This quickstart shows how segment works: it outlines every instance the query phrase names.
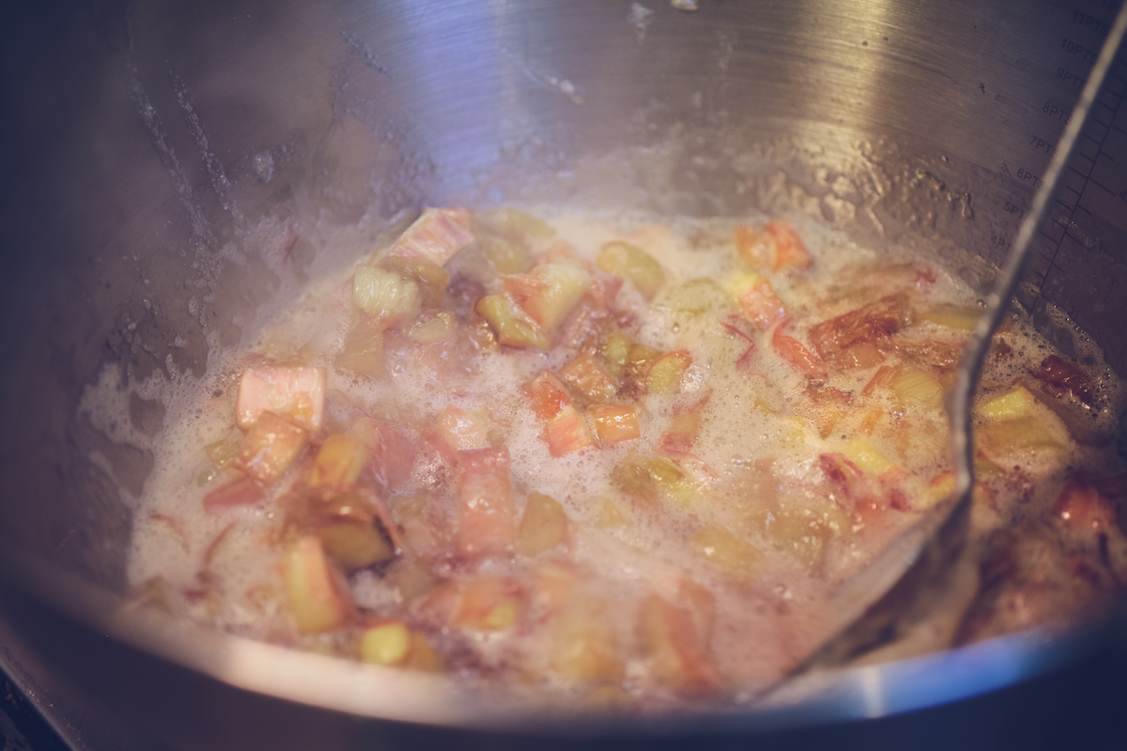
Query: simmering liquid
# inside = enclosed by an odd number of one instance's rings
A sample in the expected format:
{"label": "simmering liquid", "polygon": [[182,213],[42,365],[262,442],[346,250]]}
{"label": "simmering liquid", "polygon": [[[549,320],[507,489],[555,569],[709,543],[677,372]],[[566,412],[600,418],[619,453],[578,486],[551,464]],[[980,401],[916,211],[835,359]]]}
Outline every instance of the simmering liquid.
{"label": "simmering liquid", "polygon": [[[135,532],[129,573],[141,596],[163,607],[232,632],[354,659],[628,707],[749,698],[809,655],[837,623],[829,595],[954,489],[944,397],[979,307],[970,289],[932,262],[874,253],[814,227],[773,220],[658,221],[647,217],[505,210],[482,214],[429,209],[399,238],[341,273],[317,282],[246,351],[231,354],[198,393],[173,405]],[[1092,345],[1066,358],[1016,316],[996,339],[977,406],[978,475],[972,534],[984,545],[983,577],[945,641],[963,641],[1082,616],[1110,601],[1127,579],[1127,547],[1117,514],[1125,486],[1113,440],[1120,386]]]}

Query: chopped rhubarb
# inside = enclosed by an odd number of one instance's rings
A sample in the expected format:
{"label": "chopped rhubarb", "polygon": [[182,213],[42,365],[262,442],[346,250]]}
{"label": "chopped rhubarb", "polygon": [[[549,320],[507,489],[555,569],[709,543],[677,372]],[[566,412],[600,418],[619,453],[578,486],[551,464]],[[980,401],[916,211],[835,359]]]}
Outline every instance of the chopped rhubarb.
{"label": "chopped rhubarb", "polygon": [[597,356],[585,353],[579,355],[562,368],[559,374],[562,380],[578,394],[588,401],[603,401],[613,398],[617,392],[618,387],[616,382]]}
{"label": "chopped rhubarb", "polygon": [[674,407],[669,427],[662,435],[659,441],[659,448],[666,453],[679,454],[687,454],[692,451],[693,446],[699,435],[702,425],[702,412],[709,399],[709,394],[689,404],[678,405]]}
{"label": "chopped rhubarb", "polygon": [[307,484],[312,488],[332,492],[340,492],[350,489],[357,483],[361,474],[370,461],[370,447],[356,435],[349,433],[338,433],[328,437],[318,450],[307,478]]}
{"label": "chopped rhubarb", "polygon": [[754,267],[766,270],[778,271],[789,268],[808,269],[812,264],[811,258],[804,244],[790,224],[776,220],[767,223],[758,231],[746,225],[736,226],[735,235],[737,250],[742,259]]}
{"label": "chopped rhubarb", "polygon": [[867,305],[819,323],[811,328],[809,334],[810,340],[820,357],[826,360],[835,360],[851,347],[864,342],[875,343],[881,342],[899,331],[910,322],[912,313],[907,294],[899,293],[887,296]]}
{"label": "chopped rhubarb", "polygon": [[439,266],[444,266],[454,255],[474,242],[474,237],[471,230],[471,217],[468,211],[461,209],[444,209],[428,208],[393,244],[387,253],[388,256],[419,257]]}
{"label": "chopped rhubarb", "polygon": [[908,409],[914,408],[928,413],[943,409],[944,391],[942,383],[931,372],[915,368],[900,368],[892,378],[889,385],[892,392],[900,403]]}
{"label": "chopped rhubarb", "polygon": [[1050,355],[1043,359],[1039,367],[1033,374],[1054,395],[1058,397],[1069,394],[1087,408],[1091,408],[1095,403],[1095,391],[1090,378],[1079,366],[1056,355]]}
{"label": "chopped rhubarb", "polygon": [[588,412],[594,427],[596,439],[600,445],[608,445],[640,437],[641,433],[636,407],[629,405],[602,404],[591,407]]}
{"label": "chopped rhubarb", "polygon": [[306,446],[307,435],[305,430],[292,422],[271,412],[266,412],[261,414],[244,436],[240,451],[240,463],[246,472],[260,482],[269,483],[280,477],[290,466]]}
{"label": "chopped rhubarb", "polygon": [[849,459],[840,453],[824,453],[819,456],[819,465],[830,484],[837,489],[845,500],[856,500],[867,493],[868,489],[863,472]]}
{"label": "chopped rhubarb", "polygon": [[533,556],[557,547],[567,540],[570,525],[567,515],[559,502],[548,496],[534,492],[529,494],[518,532],[515,547],[518,552],[524,555]]}
{"label": "chopped rhubarb", "polygon": [[458,524],[455,542],[458,554],[469,557],[485,556],[504,553],[511,549],[515,536],[515,511],[513,505],[508,451],[503,449],[484,449],[464,452],[459,455],[457,467],[457,514]]}
{"label": "chopped rhubarb", "polygon": [[352,571],[364,568],[390,560],[395,557],[395,545],[374,522],[347,521],[343,520],[324,524],[318,528],[317,533],[327,555],[346,570]]}
{"label": "chopped rhubarb", "polygon": [[359,376],[370,378],[377,378],[385,375],[384,332],[385,327],[379,320],[364,316],[359,316],[346,333],[343,344],[334,361],[337,368]]}
{"label": "chopped rhubarb", "polygon": [[520,307],[550,335],[554,333],[576,306],[591,287],[591,275],[580,266],[565,261],[539,264],[526,274],[511,275],[504,278],[505,288]]}
{"label": "chopped rhubarb", "polygon": [[422,303],[422,292],[417,282],[396,272],[369,265],[362,265],[354,272],[352,297],[354,304],[366,314],[376,319],[385,325],[392,325],[413,319],[420,311]]}
{"label": "chopped rhubarb", "polygon": [[203,506],[207,512],[216,512],[227,508],[257,504],[265,497],[264,491],[259,484],[250,478],[244,476],[227,482],[212,490],[203,497]]}
{"label": "chopped rhubarb", "polygon": [[786,268],[808,269],[813,264],[810,255],[804,244],[792,226],[782,221],[774,220],[769,222],[763,227],[766,234],[773,240],[774,248],[774,256],[771,268],[776,271]]}
{"label": "chopped rhubarb", "polygon": [[327,558],[318,537],[306,536],[297,540],[286,554],[283,563],[285,586],[288,604],[298,631],[304,633],[318,633],[331,630],[343,624],[350,616],[352,609],[347,586]]}
{"label": "chopped rhubarb", "polygon": [[650,504],[664,498],[684,502],[692,491],[692,485],[687,475],[676,462],[664,457],[645,458],[632,455],[620,463],[612,470],[610,478],[613,486],[627,496]]}
{"label": "chopped rhubarb", "polygon": [[440,447],[449,455],[455,455],[457,452],[491,448],[490,434],[494,427],[492,422],[485,410],[466,410],[453,405],[448,405],[439,414],[436,420],[435,434]]}
{"label": "chopped rhubarb", "polygon": [[649,254],[637,246],[621,241],[613,241],[603,245],[596,262],[599,268],[608,273],[616,275],[628,281],[648,300],[652,299],[665,283],[665,274],[660,264]]}
{"label": "chopped rhubarb", "polygon": [[825,364],[817,355],[795,338],[784,333],[786,320],[776,326],[771,338],[772,347],[778,356],[804,375],[816,378],[824,378],[826,374]]}
{"label": "chopped rhubarb", "polygon": [[541,419],[549,419],[554,417],[566,406],[572,403],[569,392],[560,379],[549,371],[543,371],[524,387],[525,392],[531,400],[533,412]]}
{"label": "chopped rhubarb", "polygon": [[694,360],[689,353],[683,350],[679,350],[663,354],[655,359],[649,367],[646,376],[645,384],[647,392],[661,394],[674,393],[680,389],[683,376]]}
{"label": "chopped rhubarb", "polygon": [[357,437],[368,446],[371,457],[371,467],[376,481],[386,492],[392,492],[407,482],[412,473],[418,452],[417,442],[410,432],[385,421],[368,418],[362,418],[353,425],[349,432]]}
{"label": "chopped rhubarb", "polygon": [[264,366],[249,368],[241,375],[236,408],[236,417],[239,428],[250,428],[263,412],[270,412],[288,417],[299,425],[311,431],[320,430],[324,410],[325,374],[321,368],[305,367]]}
{"label": "chopped rhubarb", "polygon": [[366,629],[362,632],[359,648],[361,660],[367,663],[388,666],[400,665],[406,661],[411,650],[411,630],[401,621],[389,621]]}
{"label": "chopped rhubarb", "polygon": [[651,594],[642,600],[637,617],[637,635],[645,653],[650,660],[652,668],[659,677],[683,696],[703,696],[714,692],[720,688],[719,674],[709,657],[709,634],[701,631],[689,610],[674,605],[658,595]]}
{"label": "chopped rhubarb", "polygon": [[515,583],[503,577],[490,575],[480,575],[460,583],[458,590],[459,598],[454,612],[452,625],[482,631],[500,631],[512,628],[520,618],[525,605],[523,593]]}
{"label": "chopped rhubarb", "polygon": [[741,312],[754,324],[763,331],[786,318],[786,310],[782,302],[778,297],[770,283],[765,280],[760,280],[739,296],[738,301]]}
{"label": "chopped rhubarb", "polygon": [[744,578],[754,575],[759,567],[763,558],[762,553],[749,542],[724,528],[716,526],[704,527],[694,534],[691,541],[692,546],[700,556],[727,575]]}
{"label": "chopped rhubarb", "polygon": [[1114,504],[1094,487],[1074,481],[1068,481],[1060,492],[1053,509],[1055,516],[1069,529],[1094,535],[1114,528],[1116,521],[1116,509]]}
{"label": "chopped rhubarb", "polygon": [[543,437],[548,446],[550,454],[557,457],[578,451],[592,445],[593,441],[582,415],[574,406],[564,405],[556,415],[544,422]]}
{"label": "chopped rhubarb", "polygon": [[424,258],[416,256],[389,256],[381,261],[381,266],[403,278],[412,281],[417,285],[423,304],[432,307],[441,306],[445,301],[446,292],[450,279],[450,275],[445,268]]}
{"label": "chopped rhubarb", "polygon": [[494,333],[498,342],[503,345],[516,348],[531,348],[545,350],[549,348],[550,342],[542,327],[522,310],[512,298],[504,294],[495,294],[482,297],[475,306],[475,311],[487,322]]}

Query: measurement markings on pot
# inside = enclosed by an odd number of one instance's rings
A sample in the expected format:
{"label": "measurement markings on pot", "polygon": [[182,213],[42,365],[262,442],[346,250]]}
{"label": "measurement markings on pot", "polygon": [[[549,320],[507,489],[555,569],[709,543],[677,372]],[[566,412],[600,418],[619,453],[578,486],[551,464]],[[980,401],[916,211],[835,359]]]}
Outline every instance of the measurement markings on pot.
{"label": "measurement markings on pot", "polygon": [[[1112,130],[1123,131],[1115,124],[1127,89],[1121,64],[1110,73],[1103,90],[1094,103],[1087,126],[1082,134],[1067,168],[1068,174],[1061,182],[1055,201],[1056,206],[1049,223],[1040,228],[1041,246],[1038,250],[1043,266],[1036,287],[1040,305],[1044,300],[1045,286],[1051,274],[1060,268],[1057,263],[1064,240],[1067,236],[1088,249],[1102,246],[1100,238],[1085,229],[1079,221],[1080,215],[1091,215],[1091,211],[1083,205],[1088,197],[1089,185],[1112,195],[1118,194],[1093,176],[1100,157],[1111,158],[1105,153]],[[1121,200],[1127,195],[1126,191],[1118,195]]]}

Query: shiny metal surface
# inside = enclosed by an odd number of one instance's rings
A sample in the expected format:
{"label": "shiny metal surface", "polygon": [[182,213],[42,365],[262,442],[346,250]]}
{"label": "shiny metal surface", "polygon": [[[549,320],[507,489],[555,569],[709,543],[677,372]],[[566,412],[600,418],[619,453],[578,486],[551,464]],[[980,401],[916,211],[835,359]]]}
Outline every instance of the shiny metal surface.
{"label": "shiny metal surface", "polygon": [[[63,570],[112,592],[121,591],[134,497],[153,459],[143,445],[163,428],[164,411],[144,385],[203,374],[213,349],[241,342],[305,280],[342,259],[347,249],[325,245],[323,228],[432,204],[551,200],[704,215],[760,211],[811,216],[864,242],[915,246],[948,259],[973,283],[985,287],[1023,214],[1117,2],[842,1],[702,2],[697,13],[680,12],[664,2],[479,2],[155,2],[51,9],[12,18],[3,50],[5,173],[0,222],[5,257],[0,336],[12,366],[0,375],[8,428],[0,434],[4,470],[0,531],[8,555]],[[1059,304],[1096,337],[1120,372],[1127,371],[1127,296],[1114,292],[1127,278],[1127,117],[1123,60],[1114,66],[1039,245],[1022,298],[1033,310]],[[225,636],[206,654],[161,638],[162,628],[97,608],[117,635],[223,680],[254,675],[253,689],[362,714],[457,724],[462,714],[414,715],[393,688],[365,704],[368,688],[341,705],[348,679],[332,664],[311,681],[304,656],[272,652],[270,680]],[[101,376],[121,394],[122,423],[105,425],[81,407],[84,390]],[[866,691],[892,696],[892,670],[866,673]]]}

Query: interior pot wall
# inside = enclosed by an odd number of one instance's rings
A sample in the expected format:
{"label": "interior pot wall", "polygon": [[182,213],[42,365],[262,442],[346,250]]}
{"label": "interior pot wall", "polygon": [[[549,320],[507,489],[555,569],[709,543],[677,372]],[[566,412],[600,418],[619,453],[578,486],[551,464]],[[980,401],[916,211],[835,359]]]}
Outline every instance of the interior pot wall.
{"label": "interior pot wall", "polygon": [[[4,49],[10,155],[2,218],[6,264],[0,329],[11,366],[4,369],[3,494],[0,523],[5,539],[120,589],[132,514],[166,416],[155,384],[202,376],[220,348],[237,346],[317,271],[355,256],[361,244],[328,244],[329,228],[357,225],[361,241],[386,219],[425,205],[554,200],[704,215],[758,212],[807,214],[871,243],[918,246],[954,259],[968,278],[982,285],[1018,218],[997,208],[1029,197],[1029,188],[997,172],[997,162],[1018,117],[979,91],[986,80],[1037,101],[1041,62],[1014,69],[1003,50],[1056,34],[1010,3],[815,0],[744,3],[702,1],[698,13],[679,12],[664,2],[449,0],[406,3],[156,2],[38,12],[9,20],[20,42]],[[121,409],[117,421],[94,416],[82,398],[96,383]],[[1047,154],[1023,161],[1038,170]]]}

